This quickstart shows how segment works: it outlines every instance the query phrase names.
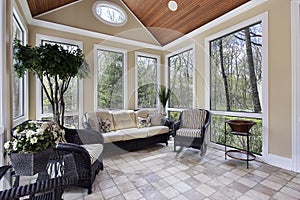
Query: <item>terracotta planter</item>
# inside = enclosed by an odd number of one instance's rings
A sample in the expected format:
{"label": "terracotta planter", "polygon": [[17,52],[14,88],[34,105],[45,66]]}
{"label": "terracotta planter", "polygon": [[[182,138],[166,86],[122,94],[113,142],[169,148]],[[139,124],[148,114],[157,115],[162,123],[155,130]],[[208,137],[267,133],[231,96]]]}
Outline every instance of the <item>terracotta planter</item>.
{"label": "terracotta planter", "polygon": [[49,161],[50,155],[53,151],[53,148],[49,148],[39,152],[31,153],[10,153],[8,154],[12,165],[16,173],[16,174],[26,176],[31,176],[42,171],[46,170],[46,167]]}

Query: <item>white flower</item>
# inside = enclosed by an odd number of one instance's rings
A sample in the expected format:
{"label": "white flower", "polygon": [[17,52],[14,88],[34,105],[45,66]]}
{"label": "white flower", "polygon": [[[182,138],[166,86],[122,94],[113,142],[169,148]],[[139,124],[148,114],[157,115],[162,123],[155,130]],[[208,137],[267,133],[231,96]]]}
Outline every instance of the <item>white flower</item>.
{"label": "white flower", "polygon": [[4,144],[4,148],[7,149],[10,147],[10,141],[8,141]]}
{"label": "white flower", "polygon": [[37,139],[38,138],[34,137],[30,139],[30,143],[33,144],[37,143]]}
{"label": "white flower", "polygon": [[36,132],[37,135],[43,135],[44,131],[44,129],[37,129]]}
{"label": "white flower", "polygon": [[13,136],[18,136],[18,130],[17,129],[13,131]]}
{"label": "white flower", "polygon": [[26,133],[26,137],[28,140],[31,136],[35,134],[36,133],[32,130],[28,130]]}
{"label": "white flower", "polygon": [[12,142],[13,148],[12,147],[13,151],[16,151],[17,149],[17,143],[18,145],[17,141],[14,141]]}

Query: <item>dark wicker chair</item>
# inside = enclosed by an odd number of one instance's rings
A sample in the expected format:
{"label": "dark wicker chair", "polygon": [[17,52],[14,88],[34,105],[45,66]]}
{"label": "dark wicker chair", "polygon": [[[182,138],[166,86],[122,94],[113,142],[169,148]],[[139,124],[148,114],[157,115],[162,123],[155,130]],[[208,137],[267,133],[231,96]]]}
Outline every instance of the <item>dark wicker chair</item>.
{"label": "dark wicker chair", "polygon": [[176,151],[176,146],[192,147],[193,148],[201,150],[201,156],[205,155],[206,151],[207,145],[205,141],[205,135],[207,131],[207,127],[209,126],[211,118],[211,114],[208,110],[200,109],[190,109],[186,110],[183,110],[180,115],[179,120],[179,121],[174,124],[174,130],[173,134],[174,138],[174,151]]}
{"label": "dark wicker chair", "polygon": [[[57,163],[63,164],[65,166],[62,168],[57,168],[52,171],[54,173],[58,172],[63,173],[63,176],[58,176],[53,174],[52,173],[53,177],[49,177],[49,176],[46,172],[38,174],[37,182],[24,185],[19,185],[19,176],[16,177],[14,184],[12,188],[0,191],[0,200],[7,200],[18,199],[21,197],[25,197],[31,200],[54,200],[52,199],[58,200],[62,199],[62,195],[65,187],[78,181],[78,176],[76,172],[76,166],[73,155],[70,154],[57,157],[57,155],[51,158],[48,165],[58,166]],[[0,169],[0,179],[6,174],[8,170],[12,168],[12,166],[2,166]],[[63,172],[59,171],[63,169]]]}
{"label": "dark wicker chair", "polygon": [[[103,138],[102,134],[96,131],[91,130],[79,129],[73,129],[63,128],[65,131],[65,135],[66,143],[59,143],[56,149],[54,149],[54,154],[58,154],[56,155],[59,156],[72,153],[74,157],[76,164],[77,172],[79,177],[78,182],[72,185],[82,187],[88,189],[88,194],[92,194],[92,185],[94,181],[96,176],[100,170],[103,170],[103,161],[102,154],[97,158],[93,164],[91,164],[91,159],[90,155],[87,150],[80,145],[87,144],[103,144]],[[19,124],[21,125],[28,122],[29,120]],[[17,126],[12,129],[12,133],[17,127]]]}
{"label": "dark wicker chair", "polygon": [[74,185],[88,189],[88,194],[92,194],[92,185],[94,181],[96,176],[100,170],[103,170],[103,161],[102,154],[97,158],[92,165],[91,162],[90,156],[87,150],[80,145],[87,144],[103,144],[103,138],[102,134],[96,131],[91,130],[79,129],[72,129],[64,128],[65,132],[65,136],[67,143],[60,143],[57,147],[58,152],[73,153],[75,160],[78,174],[79,178],[78,182]]}

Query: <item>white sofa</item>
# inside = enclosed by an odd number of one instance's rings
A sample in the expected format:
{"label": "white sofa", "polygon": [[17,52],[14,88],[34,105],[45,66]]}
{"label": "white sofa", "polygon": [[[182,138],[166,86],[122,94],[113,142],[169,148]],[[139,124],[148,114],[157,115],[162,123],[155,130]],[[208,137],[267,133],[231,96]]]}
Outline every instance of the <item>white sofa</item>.
{"label": "white sofa", "polygon": [[112,111],[104,110],[99,111],[95,112],[91,112],[85,113],[84,118],[84,127],[90,129],[98,131],[102,133],[104,140],[104,144],[113,144],[126,150],[131,151],[143,148],[151,144],[158,143],[163,143],[168,144],[169,134],[169,128],[166,119],[155,110],[151,109],[142,109],[137,111],[129,110]]}

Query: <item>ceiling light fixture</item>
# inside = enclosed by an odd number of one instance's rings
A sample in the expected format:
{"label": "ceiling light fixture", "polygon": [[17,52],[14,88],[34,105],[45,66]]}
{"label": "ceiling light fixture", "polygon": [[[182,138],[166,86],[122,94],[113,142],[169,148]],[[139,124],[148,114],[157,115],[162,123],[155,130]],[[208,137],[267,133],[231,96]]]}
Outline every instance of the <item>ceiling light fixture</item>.
{"label": "ceiling light fixture", "polygon": [[174,1],[169,1],[168,4],[168,8],[172,11],[176,11],[178,7],[177,3]]}

